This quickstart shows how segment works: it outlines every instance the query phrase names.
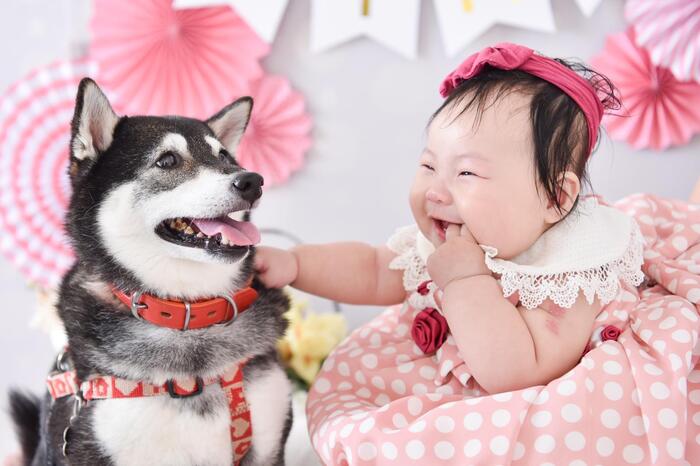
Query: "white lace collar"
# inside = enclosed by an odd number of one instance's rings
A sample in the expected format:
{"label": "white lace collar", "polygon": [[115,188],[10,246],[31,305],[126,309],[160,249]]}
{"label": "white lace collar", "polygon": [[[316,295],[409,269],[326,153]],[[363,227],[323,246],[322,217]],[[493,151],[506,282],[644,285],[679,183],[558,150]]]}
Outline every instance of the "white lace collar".
{"label": "white lace collar", "polygon": [[[581,291],[590,304],[597,297],[603,305],[612,301],[618,293],[620,279],[633,286],[639,285],[644,278],[641,268],[643,260],[643,238],[635,220],[616,209],[599,204],[595,197],[581,199],[577,208],[565,219],[548,230],[526,251],[511,260],[500,259],[496,248],[484,246],[486,265],[491,271],[500,275],[504,296],[508,297],[517,291],[523,306],[529,309],[537,307],[548,298],[563,308],[571,308]],[[400,255],[389,265],[395,269],[404,269],[404,287],[414,295],[417,285],[429,278],[425,266],[427,258],[434,250],[432,243],[414,226],[400,230],[389,242],[389,247]],[[409,297],[409,301],[432,301],[432,288],[429,296]]]}

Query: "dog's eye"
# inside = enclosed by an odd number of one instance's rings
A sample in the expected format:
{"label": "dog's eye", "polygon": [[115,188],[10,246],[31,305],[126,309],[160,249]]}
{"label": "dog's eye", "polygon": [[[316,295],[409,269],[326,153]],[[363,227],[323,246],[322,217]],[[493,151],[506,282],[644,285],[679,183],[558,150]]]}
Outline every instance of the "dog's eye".
{"label": "dog's eye", "polygon": [[223,161],[231,164],[235,164],[235,161],[231,155],[227,150],[223,149],[221,149],[219,153],[219,158]]}
{"label": "dog's eye", "polygon": [[174,167],[178,165],[179,161],[179,157],[175,152],[167,151],[158,158],[155,163],[157,167],[164,169],[169,169]]}

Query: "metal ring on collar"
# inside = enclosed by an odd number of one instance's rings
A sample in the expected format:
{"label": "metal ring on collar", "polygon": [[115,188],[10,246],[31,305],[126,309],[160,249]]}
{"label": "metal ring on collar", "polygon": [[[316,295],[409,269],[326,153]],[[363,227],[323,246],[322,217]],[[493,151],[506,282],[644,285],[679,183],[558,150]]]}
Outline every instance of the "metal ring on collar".
{"label": "metal ring on collar", "polygon": [[148,306],[139,302],[143,293],[139,291],[132,294],[131,299],[131,312],[133,316],[141,320],[143,320],[139,313],[138,314],[139,309],[147,308]]}
{"label": "metal ring on collar", "polygon": [[232,297],[228,296],[222,296],[222,298],[228,301],[231,305],[234,312],[234,313],[231,319],[223,324],[221,325],[228,326],[236,319],[239,312],[237,305],[235,301]]}
{"label": "metal ring on collar", "polygon": [[185,307],[186,311],[184,326],[183,325],[182,331],[188,330],[190,322],[191,316],[191,304],[188,302],[184,302]]}

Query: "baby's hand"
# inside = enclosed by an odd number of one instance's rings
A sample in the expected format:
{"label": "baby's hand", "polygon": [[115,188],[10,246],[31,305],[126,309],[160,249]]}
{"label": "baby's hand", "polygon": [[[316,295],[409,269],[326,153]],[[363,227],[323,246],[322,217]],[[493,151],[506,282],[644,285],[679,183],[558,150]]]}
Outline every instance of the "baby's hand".
{"label": "baby's hand", "polygon": [[265,286],[269,288],[281,288],[290,284],[296,280],[298,272],[297,260],[293,253],[286,250],[275,248],[262,246],[256,248],[255,266],[258,276]]}
{"label": "baby's hand", "polygon": [[445,242],[438,247],[434,253],[430,255],[427,261],[427,267],[430,277],[440,289],[444,289],[450,282],[464,278],[479,275],[490,275],[490,270],[485,266],[483,250],[476,242],[466,226],[462,224],[461,231],[457,225],[452,224],[447,229]]}

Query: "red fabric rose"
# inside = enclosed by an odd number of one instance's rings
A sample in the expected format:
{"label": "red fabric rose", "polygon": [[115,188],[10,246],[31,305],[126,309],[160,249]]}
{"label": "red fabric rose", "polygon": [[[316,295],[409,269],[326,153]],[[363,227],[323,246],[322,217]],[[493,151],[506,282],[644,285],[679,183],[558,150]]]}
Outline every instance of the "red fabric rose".
{"label": "red fabric rose", "polygon": [[429,281],[424,281],[419,284],[416,291],[422,296],[428,295],[429,291],[428,285],[431,283],[431,280],[427,280]]}
{"label": "red fabric rose", "polygon": [[431,354],[438,350],[446,340],[449,329],[446,319],[441,315],[439,311],[433,308],[426,308],[418,313],[414,319],[411,331],[411,335],[414,341],[421,350],[426,354]]}
{"label": "red fabric rose", "polygon": [[608,325],[602,330],[601,335],[601,341],[613,340],[617,341],[618,338],[621,332],[621,330],[616,327],[612,325]]}

